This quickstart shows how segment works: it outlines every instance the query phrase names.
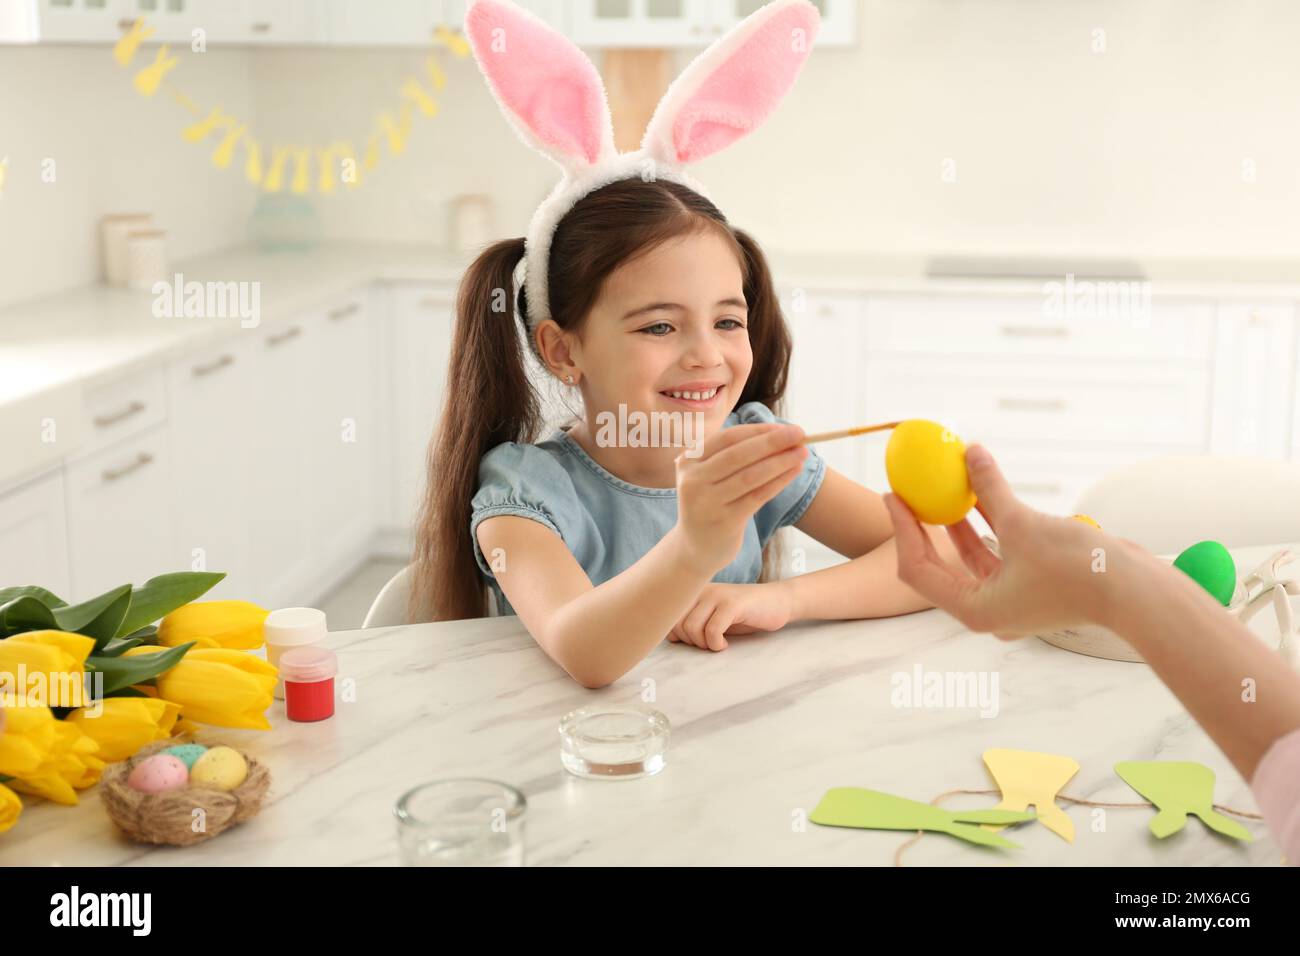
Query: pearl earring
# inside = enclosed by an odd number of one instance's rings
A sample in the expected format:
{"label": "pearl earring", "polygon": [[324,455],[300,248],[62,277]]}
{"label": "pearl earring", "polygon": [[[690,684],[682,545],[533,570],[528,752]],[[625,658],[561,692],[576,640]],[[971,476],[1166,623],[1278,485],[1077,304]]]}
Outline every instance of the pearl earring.
{"label": "pearl earring", "polygon": [[574,379],[572,375],[567,375],[565,379],[566,383],[570,385],[574,385]]}

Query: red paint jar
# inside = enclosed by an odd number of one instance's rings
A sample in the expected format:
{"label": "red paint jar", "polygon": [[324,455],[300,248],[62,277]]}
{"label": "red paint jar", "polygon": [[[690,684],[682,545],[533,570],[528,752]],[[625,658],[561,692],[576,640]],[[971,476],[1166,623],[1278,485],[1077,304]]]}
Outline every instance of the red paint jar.
{"label": "red paint jar", "polygon": [[284,682],[286,714],[290,720],[298,722],[311,722],[329,718],[334,715],[334,681],[337,671],[337,658],[334,651],[320,646],[293,648],[282,653],[279,660],[280,675]]}

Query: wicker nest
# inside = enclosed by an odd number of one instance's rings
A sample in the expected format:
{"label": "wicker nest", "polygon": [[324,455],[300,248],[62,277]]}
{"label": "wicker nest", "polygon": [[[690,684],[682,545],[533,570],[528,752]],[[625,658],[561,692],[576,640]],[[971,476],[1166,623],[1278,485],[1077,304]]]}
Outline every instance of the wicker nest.
{"label": "wicker nest", "polygon": [[[134,766],[143,759],[167,748],[192,741],[183,736],[149,744],[127,760],[112,764],[104,770],[101,785],[101,799],[115,825],[133,840],[147,843],[186,846],[203,842],[252,817],[259,811],[270,784],[270,774],[266,766],[241,752],[248,765],[248,775],[241,785],[230,791],[194,786],[155,794],[147,794],[130,788],[127,781]],[[203,810],[202,827],[195,827],[195,809]]]}

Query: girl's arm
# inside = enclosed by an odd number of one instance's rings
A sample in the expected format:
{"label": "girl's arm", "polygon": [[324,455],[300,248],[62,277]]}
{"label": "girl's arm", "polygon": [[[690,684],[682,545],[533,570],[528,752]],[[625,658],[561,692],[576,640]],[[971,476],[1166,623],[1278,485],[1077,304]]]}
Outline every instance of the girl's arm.
{"label": "girl's arm", "polygon": [[597,688],[613,682],[647,656],[691,605],[714,572],[691,565],[675,528],[633,566],[596,588],[558,535],[536,521],[518,516],[498,516],[481,521],[476,532],[483,553],[504,555],[503,567],[495,576],[513,609],[544,651],[584,687]]}
{"label": "girl's arm", "polygon": [[493,571],[509,602],[541,647],[582,685],[593,688],[612,683],[647,656],[691,606],[713,575],[732,561],[741,546],[746,525],[760,506],[775,497],[801,470],[808,453],[799,426],[765,423],[733,426],[706,440],[700,458],[681,457],[677,466],[678,522],[662,540],[628,569],[595,588],[555,532],[527,518],[502,515],[480,521],[476,534],[483,553],[504,555],[503,570]]}
{"label": "girl's arm", "polygon": [[[828,468],[819,492],[795,527],[851,560],[847,563],[771,583],[786,592],[790,601],[791,621],[806,619],[853,619],[895,616],[933,607],[933,603],[902,582],[897,575],[897,555],[892,523],[881,495]],[[960,558],[946,536],[929,527],[925,528],[940,555],[960,566]]]}

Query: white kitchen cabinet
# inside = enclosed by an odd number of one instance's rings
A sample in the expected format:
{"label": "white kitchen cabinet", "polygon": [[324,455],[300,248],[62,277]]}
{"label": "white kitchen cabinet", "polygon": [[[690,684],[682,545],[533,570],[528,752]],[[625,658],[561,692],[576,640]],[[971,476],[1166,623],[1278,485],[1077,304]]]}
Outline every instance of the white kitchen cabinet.
{"label": "white kitchen cabinet", "polygon": [[[11,3],[5,5],[16,9],[5,11],[6,25],[12,23],[17,32],[7,31],[3,38],[6,42],[65,42],[69,43],[111,41],[120,35],[120,20],[129,17],[128,0],[36,0],[35,4]],[[22,13],[15,8],[27,7]]]}
{"label": "white kitchen cabinet", "polygon": [[[846,46],[852,45],[856,38],[857,0],[810,0],[820,13],[820,24],[816,42],[816,47]],[[701,31],[708,43],[766,4],[770,0],[704,0],[711,16],[711,37],[707,31]]]}
{"label": "white kitchen cabinet", "polygon": [[321,384],[314,371],[322,314],[305,313],[256,330],[253,348],[252,414],[247,424],[250,465],[249,496],[246,521],[250,537],[252,586],[249,598],[270,608],[308,602],[315,556],[310,551],[311,483],[316,478],[311,469],[307,424]]}
{"label": "white kitchen cabinet", "polygon": [[[436,27],[443,25],[454,31],[462,31],[468,0],[385,0],[381,3],[365,3],[354,0],[319,0],[313,7],[313,14],[318,21],[317,32],[320,42],[340,46],[383,47],[428,47]],[[562,21],[562,0],[526,0],[518,5],[532,10],[557,27]]]}
{"label": "white kitchen cabinet", "polygon": [[382,3],[359,4],[350,0],[322,0],[316,5],[318,17],[323,21],[321,32],[330,45],[383,47],[419,46],[427,44],[442,16],[441,3],[436,0],[388,0]]}
{"label": "white kitchen cabinet", "polygon": [[165,378],[162,368],[148,368],[119,379],[88,389],[84,399],[86,421],[82,430],[86,438],[76,455],[91,454],[165,421],[167,413]]}
{"label": "white kitchen cabinet", "polygon": [[1295,368],[1296,327],[1295,310],[1291,304],[1232,303],[1220,303],[1217,319],[1217,342],[1215,350],[1215,392],[1212,417],[1211,454],[1287,458],[1291,448]]}
{"label": "white kitchen cabinet", "polygon": [[[240,27],[251,45],[305,45],[319,43],[324,39],[324,25],[318,5],[307,0],[244,0]],[[379,5],[374,3],[365,5],[372,9]]]}
{"label": "white kitchen cabinet", "polygon": [[67,525],[64,478],[61,470],[0,494],[0,588],[28,585],[40,586],[69,601],[72,593],[68,555]]}
{"label": "white kitchen cabinet", "polygon": [[247,598],[256,588],[250,548],[249,479],[254,462],[250,455],[249,435],[256,426],[258,411],[251,402],[255,332],[245,331],[171,363],[168,369],[173,469],[172,514],[172,570],[202,570],[226,572],[226,577],[205,596],[210,599]]}
{"label": "white kitchen cabinet", "polygon": [[1039,359],[1071,361],[1084,358],[1114,361],[1165,359],[1204,361],[1210,357],[1214,336],[1213,304],[1196,300],[1164,299],[1142,302],[1136,294],[1130,297],[1130,308],[1120,301],[1093,314],[1073,314],[1049,307],[1050,297],[1041,294],[1013,296],[965,295],[907,295],[870,297],[867,306],[867,345],[871,353],[948,356],[962,354],[981,361],[984,357]]}
{"label": "white kitchen cabinet", "polygon": [[577,45],[608,48],[631,47],[677,47],[700,43],[712,38],[713,14],[709,0],[576,0],[570,7],[570,36]]}
{"label": "white kitchen cabinet", "polygon": [[[216,3],[212,0],[119,0],[122,15],[115,34],[122,31],[138,18],[145,18],[148,27],[154,31],[147,43],[191,43],[193,29],[202,29],[208,42],[228,41],[234,39],[240,18],[238,14],[239,2]],[[114,36],[96,38],[111,40]]]}
{"label": "white kitchen cabinet", "polygon": [[407,533],[412,529],[425,486],[428,448],[442,408],[454,320],[454,286],[403,284],[393,287],[391,297],[393,311],[391,365],[393,433],[392,502],[388,524]]}
{"label": "white kitchen cabinet", "polygon": [[324,569],[332,563],[355,564],[360,560],[375,528],[371,485],[372,465],[380,453],[381,443],[371,386],[372,380],[374,331],[365,290],[359,291],[325,308],[323,321],[316,322],[316,341],[312,344],[311,389],[312,397],[303,426],[308,445],[306,459],[309,466],[309,540]]}
{"label": "white kitchen cabinet", "polygon": [[[737,23],[764,5],[767,0],[575,0],[569,8],[569,33],[578,45],[608,48],[646,47],[698,47],[712,43]],[[819,47],[846,46],[855,42],[856,0],[811,0],[821,13],[821,24],[816,42]]]}
{"label": "white kitchen cabinet", "polygon": [[1205,448],[1208,435],[1209,370],[1195,365],[1148,363],[1135,367],[1099,362],[1023,363],[938,357],[921,359],[872,359],[867,368],[867,419],[870,423],[922,417],[943,423],[964,439],[1043,442],[1045,456],[1056,445],[1084,442],[1127,443]]}
{"label": "white kitchen cabinet", "polygon": [[73,602],[84,600],[125,583],[138,584],[157,574],[184,569],[177,565],[172,548],[170,498],[172,491],[169,427],[164,423],[66,467],[67,516]]}
{"label": "white kitchen cabinet", "polygon": [[[799,425],[809,434],[852,427],[862,423],[864,389],[863,372],[858,341],[863,326],[861,297],[848,294],[834,294],[802,289],[790,289],[781,291],[780,297],[791,335],[793,348],[786,397],[785,417]],[[816,450],[832,468],[859,482],[865,478],[863,454],[868,439],[829,442],[817,445]]]}

